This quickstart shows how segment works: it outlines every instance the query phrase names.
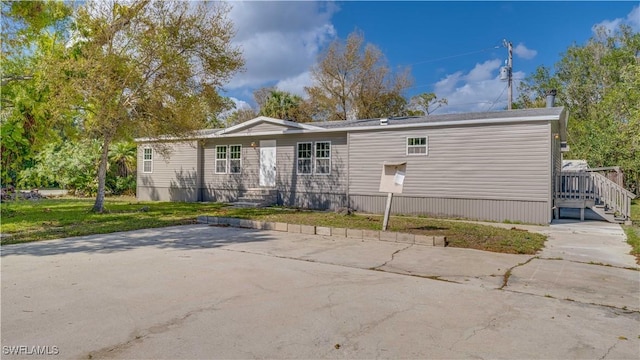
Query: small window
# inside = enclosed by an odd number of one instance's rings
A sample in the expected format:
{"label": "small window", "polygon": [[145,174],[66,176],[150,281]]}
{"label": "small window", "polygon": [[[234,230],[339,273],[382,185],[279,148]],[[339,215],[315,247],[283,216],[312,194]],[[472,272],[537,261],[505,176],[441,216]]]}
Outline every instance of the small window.
{"label": "small window", "polygon": [[330,174],[331,164],[331,142],[316,142],[315,146],[316,148],[315,157],[316,155],[315,164],[315,170],[317,174]]}
{"label": "small window", "polygon": [[297,143],[297,174],[312,174],[312,145],[311,141],[306,143]]}
{"label": "small window", "polygon": [[241,165],[242,145],[230,145],[229,148],[229,172],[235,174],[241,173]]}
{"label": "small window", "polygon": [[222,174],[227,172],[227,146],[216,146],[215,174],[216,173]]}
{"label": "small window", "polygon": [[153,152],[152,148],[144,148],[143,153],[143,172],[146,173],[152,173],[153,169]]}
{"label": "small window", "polygon": [[407,139],[407,149],[406,151],[407,155],[427,155],[428,152],[427,149],[428,146],[427,137],[411,137]]}

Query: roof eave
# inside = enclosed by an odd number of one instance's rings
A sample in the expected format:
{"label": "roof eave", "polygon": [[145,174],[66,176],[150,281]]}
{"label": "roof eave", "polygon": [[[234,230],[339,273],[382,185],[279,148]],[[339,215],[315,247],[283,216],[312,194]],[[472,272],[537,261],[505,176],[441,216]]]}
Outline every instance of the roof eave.
{"label": "roof eave", "polygon": [[[471,125],[481,125],[541,121],[560,121],[560,134],[562,141],[566,141],[566,127],[568,116],[566,109],[558,114],[542,115],[479,119],[473,119],[405,124],[395,124],[347,127],[325,128],[265,117],[261,116],[230,128],[221,130],[207,135],[186,137],[182,138],[176,137],[145,138],[135,139],[136,142],[179,141],[185,141],[203,139],[207,139],[256,136],[265,136],[314,133],[349,132],[400,129],[416,128],[445,127]],[[289,129],[281,131],[255,132],[250,134],[228,134],[232,129],[237,130],[247,127],[259,121],[265,121],[277,124],[284,125],[295,124],[294,129]],[[245,126],[239,126],[245,124]]]}

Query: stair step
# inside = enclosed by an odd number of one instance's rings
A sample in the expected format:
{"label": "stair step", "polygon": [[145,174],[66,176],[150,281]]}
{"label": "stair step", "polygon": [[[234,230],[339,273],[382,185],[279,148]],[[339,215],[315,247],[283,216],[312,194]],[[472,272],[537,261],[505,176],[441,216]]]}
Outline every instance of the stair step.
{"label": "stair step", "polygon": [[237,198],[237,201],[247,201],[254,202],[267,201],[267,202],[271,201],[275,201],[276,199],[275,197],[265,196],[241,196]]}
{"label": "stair step", "polygon": [[236,201],[238,202],[228,203],[234,207],[239,208],[256,208],[265,207],[269,205],[262,202],[254,202],[240,201]]}
{"label": "stair step", "polygon": [[264,188],[249,188],[245,190],[244,194],[261,195],[277,195],[277,191],[276,189]]}
{"label": "stair step", "polygon": [[246,198],[265,199],[275,199],[277,195],[273,194],[266,195],[262,194],[250,194],[246,193],[239,197],[242,198]]}

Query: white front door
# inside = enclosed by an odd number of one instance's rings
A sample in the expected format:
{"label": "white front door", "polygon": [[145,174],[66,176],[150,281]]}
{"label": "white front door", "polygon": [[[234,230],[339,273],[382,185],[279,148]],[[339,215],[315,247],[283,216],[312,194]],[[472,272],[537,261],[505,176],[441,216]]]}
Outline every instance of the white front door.
{"label": "white front door", "polygon": [[276,181],[276,140],[260,140],[260,160],[259,183],[261,187],[275,187]]}

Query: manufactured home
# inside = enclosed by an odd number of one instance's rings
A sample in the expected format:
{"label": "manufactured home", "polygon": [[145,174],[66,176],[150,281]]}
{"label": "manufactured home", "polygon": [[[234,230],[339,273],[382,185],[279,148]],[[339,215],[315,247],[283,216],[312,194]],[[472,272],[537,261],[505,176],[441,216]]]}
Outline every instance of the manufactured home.
{"label": "manufactured home", "polygon": [[[378,191],[383,163],[406,163],[403,193],[393,197],[392,212],[398,214],[420,214],[497,221],[513,221],[546,224],[554,217],[554,199],[562,162],[562,145],[566,144],[567,112],[561,107],[493,112],[435,115],[417,117],[300,123],[265,117],[260,117],[228,128],[203,130],[188,138],[138,139],[138,162],[137,195],[139,200],[232,202],[259,197],[280,205],[314,209],[331,209],[349,207],[361,212],[380,213],[384,211],[387,194]],[[167,153],[156,150],[159,142],[172,150]]]}

